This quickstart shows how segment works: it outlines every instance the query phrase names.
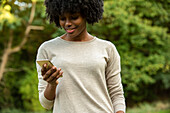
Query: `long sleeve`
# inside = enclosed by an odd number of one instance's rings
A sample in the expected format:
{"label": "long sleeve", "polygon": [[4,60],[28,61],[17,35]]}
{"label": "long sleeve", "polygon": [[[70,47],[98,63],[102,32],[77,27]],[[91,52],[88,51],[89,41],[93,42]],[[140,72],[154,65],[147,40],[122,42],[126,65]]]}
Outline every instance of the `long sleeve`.
{"label": "long sleeve", "polygon": [[[39,82],[38,85],[39,95],[39,99],[40,103],[43,107],[47,109],[51,109],[53,107],[54,101],[51,101],[45,98],[44,96],[44,92],[47,85],[47,82],[43,80],[43,78],[41,74],[41,67],[36,63],[37,70],[38,74],[38,78]],[[38,50],[36,62],[38,60],[44,59],[48,59],[47,53],[43,47],[45,46],[41,45]]]}
{"label": "long sleeve", "polygon": [[112,43],[111,46],[109,49],[109,59],[107,63],[106,72],[106,79],[107,85],[109,92],[113,105],[114,111],[115,113],[120,110],[124,111],[125,113],[125,101],[123,89],[121,81],[121,77],[120,74],[121,70],[120,61],[120,57],[117,51],[115,46]]}
{"label": "long sleeve", "polygon": [[[54,101],[50,101],[44,97],[44,91],[47,86],[47,82],[43,80],[41,73],[41,68],[37,64],[37,69],[38,73],[39,83],[38,87],[39,91],[39,98],[41,105],[47,109],[53,108],[53,113],[113,113],[120,110],[125,111],[125,105],[120,75],[120,58],[118,52],[114,46],[111,42],[99,39],[97,37],[92,40],[83,42],[79,42],[67,41],[64,40],[59,37],[48,41],[47,41],[40,46],[37,56],[37,60],[44,59],[48,59],[57,67],[62,69],[63,73],[63,77],[59,79],[59,84],[57,85],[55,97]],[[109,90],[110,93],[108,93],[108,88]]]}

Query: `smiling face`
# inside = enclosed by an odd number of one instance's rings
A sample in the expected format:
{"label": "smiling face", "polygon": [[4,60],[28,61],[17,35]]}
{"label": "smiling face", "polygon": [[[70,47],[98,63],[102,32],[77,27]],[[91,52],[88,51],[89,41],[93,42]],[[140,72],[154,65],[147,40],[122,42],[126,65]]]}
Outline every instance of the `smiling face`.
{"label": "smiling face", "polygon": [[70,40],[74,40],[79,39],[85,36],[86,36],[87,33],[86,28],[86,22],[85,18],[82,17],[80,13],[72,13],[74,14],[67,13],[62,14],[64,15],[59,16],[59,22],[61,27],[65,29],[66,33],[66,37],[65,38]]}

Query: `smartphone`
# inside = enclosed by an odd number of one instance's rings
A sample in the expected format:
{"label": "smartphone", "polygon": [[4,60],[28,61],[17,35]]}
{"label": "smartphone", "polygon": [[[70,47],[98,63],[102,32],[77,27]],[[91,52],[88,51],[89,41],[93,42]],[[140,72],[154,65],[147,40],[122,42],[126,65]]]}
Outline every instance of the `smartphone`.
{"label": "smartphone", "polygon": [[[39,60],[35,61],[41,66],[42,69],[42,67],[46,62],[47,64],[47,68],[49,65],[54,66],[51,62],[50,60],[46,59],[43,60]],[[63,77],[62,75],[61,77]]]}
{"label": "smartphone", "polygon": [[50,66],[54,66],[51,62],[51,61],[47,59],[42,59],[44,60],[37,60],[37,63],[42,67],[46,62],[47,66],[52,65]]}

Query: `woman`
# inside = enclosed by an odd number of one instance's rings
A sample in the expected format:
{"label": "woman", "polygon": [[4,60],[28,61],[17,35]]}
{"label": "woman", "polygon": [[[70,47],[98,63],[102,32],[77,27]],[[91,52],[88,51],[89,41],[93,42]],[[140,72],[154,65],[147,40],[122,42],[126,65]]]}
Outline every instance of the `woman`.
{"label": "woman", "polygon": [[115,47],[111,42],[102,40],[88,33],[86,27],[86,23],[92,24],[99,21],[102,17],[103,11],[103,0],[45,0],[46,11],[47,15],[51,23],[54,22],[56,26],[64,29],[67,32],[61,36],[51,40],[45,42],[39,47],[37,56],[37,60],[45,59],[49,59],[55,66],[49,66],[45,63],[42,68],[37,64],[37,68],[39,81],[38,90],[39,88],[39,99],[42,106],[47,109],[51,109],[53,106],[53,113],[125,113],[125,100],[123,94],[123,90],[121,82],[120,71],[120,58],[118,53]]}

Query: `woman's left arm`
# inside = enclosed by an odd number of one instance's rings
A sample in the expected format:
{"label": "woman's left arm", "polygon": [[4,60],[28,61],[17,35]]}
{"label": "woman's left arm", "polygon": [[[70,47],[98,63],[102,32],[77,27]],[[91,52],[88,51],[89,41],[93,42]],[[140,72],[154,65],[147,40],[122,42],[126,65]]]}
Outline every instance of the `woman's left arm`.
{"label": "woman's left arm", "polygon": [[108,52],[109,58],[107,62],[106,73],[106,81],[110,96],[113,104],[114,112],[117,113],[125,113],[125,101],[123,89],[121,81],[121,77],[120,72],[121,72],[120,57],[116,49],[116,48],[112,43],[111,46],[109,48]]}

